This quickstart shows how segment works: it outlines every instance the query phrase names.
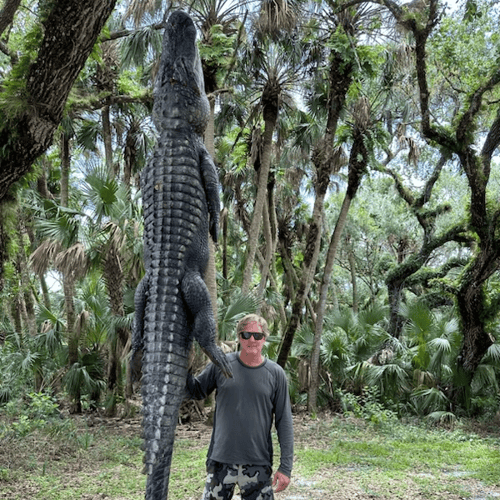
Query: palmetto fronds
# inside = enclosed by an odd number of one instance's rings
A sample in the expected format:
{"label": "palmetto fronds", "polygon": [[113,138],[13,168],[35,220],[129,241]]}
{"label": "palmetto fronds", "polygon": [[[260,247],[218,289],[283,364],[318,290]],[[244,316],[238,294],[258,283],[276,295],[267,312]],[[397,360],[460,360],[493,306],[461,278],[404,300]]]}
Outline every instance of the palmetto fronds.
{"label": "palmetto fronds", "polygon": [[231,340],[235,338],[235,326],[240,319],[247,314],[253,313],[257,310],[260,301],[252,294],[237,294],[231,298],[227,307],[218,307],[218,330],[219,338],[223,340]]}
{"label": "palmetto fronds", "polygon": [[[163,0],[131,0],[125,12],[125,18],[132,18],[135,24],[139,25],[147,13],[148,14],[154,14],[158,12],[162,12]],[[168,8],[164,10],[168,12]]]}
{"label": "palmetto fronds", "polygon": [[296,26],[301,15],[300,2],[296,0],[262,0],[258,17],[255,22],[255,27],[260,33],[275,37],[282,31],[291,32]]}

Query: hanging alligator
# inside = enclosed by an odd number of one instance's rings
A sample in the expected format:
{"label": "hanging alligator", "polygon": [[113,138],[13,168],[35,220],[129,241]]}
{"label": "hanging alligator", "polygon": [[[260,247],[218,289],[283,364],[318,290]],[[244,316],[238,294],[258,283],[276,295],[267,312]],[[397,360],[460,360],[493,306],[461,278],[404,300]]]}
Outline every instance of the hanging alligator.
{"label": "hanging alligator", "polygon": [[203,144],[202,135],[208,122],[209,106],[205,92],[201,63],[196,45],[196,31],[194,23],[186,13],[177,10],[170,15],[165,28],[161,60],[154,91],[153,119],[158,133],[158,140],[154,153],[141,175],[141,185],[144,215],[144,251],[145,275],[137,288],[135,296],[135,318],[132,345],[132,364],[142,350],[142,375],[143,429],[145,450],[146,500],[167,499],[171,459],[179,408],[183,399],[188,367],[188,357],[193,338],[228,378],[233,375],[222,351],[215,344],[215,325],[209,293],[203,279],[209,256],[208,243],[209,234],[215,243],[218,235],[219,206],[218,179],[215,166]]}

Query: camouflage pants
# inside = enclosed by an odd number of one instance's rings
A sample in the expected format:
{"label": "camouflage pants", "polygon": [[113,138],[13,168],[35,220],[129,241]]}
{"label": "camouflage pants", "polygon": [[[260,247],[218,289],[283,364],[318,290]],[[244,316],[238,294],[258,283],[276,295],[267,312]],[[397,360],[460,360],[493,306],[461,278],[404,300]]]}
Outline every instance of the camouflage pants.
{"label": "camouflage pants", "polygon": [[220,463],[209,459],[207,462],[207,478],[202,500],[228,500],[232,499],[236,485],[239,486],[242,500],[274,500],[272,485],[272,470],[271,466],[233,465]]}

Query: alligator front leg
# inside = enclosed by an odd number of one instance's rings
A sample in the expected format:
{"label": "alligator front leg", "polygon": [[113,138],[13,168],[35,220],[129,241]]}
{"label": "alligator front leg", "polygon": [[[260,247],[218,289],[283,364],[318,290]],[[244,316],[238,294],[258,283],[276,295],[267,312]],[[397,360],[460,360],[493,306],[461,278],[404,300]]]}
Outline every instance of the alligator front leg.
{"label": "alligator front leg", "polygon": [[200,154],[200,170],[202,175],[210,220],[209,221],[209,231],[213,241],[217,243],[218,236],[220,204],[219,193],[219,187],[217,171],[214,163],[204,145],[202,144]]}
{"label": "alligator front leg", "polygon": [[194,337],[197,341],[202,349],[216,366],[218,366],[226,377],[232,377],[232,371],[227,360],[225,355],[215,343],[216,329],[209,292],[204,281],[199,272],[195,271],[186,272],[182,281],[181,288],[184,300],[193,318],[193,324],[192,329]]}

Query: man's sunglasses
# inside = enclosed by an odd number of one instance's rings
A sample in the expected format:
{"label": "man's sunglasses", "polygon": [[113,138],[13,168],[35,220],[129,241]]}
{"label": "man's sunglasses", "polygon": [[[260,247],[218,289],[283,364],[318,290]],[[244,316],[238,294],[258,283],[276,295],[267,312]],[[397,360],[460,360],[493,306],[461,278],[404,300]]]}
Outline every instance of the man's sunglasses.
{"label": "man's sunglasses", "polygon": [[252,332],[248,332],[242,331],[244,332],[240,332],[240,336],[244,339],[247,340],[249,340],[252,335],[256,341],[260,340],[266,336],[262,333]]}

